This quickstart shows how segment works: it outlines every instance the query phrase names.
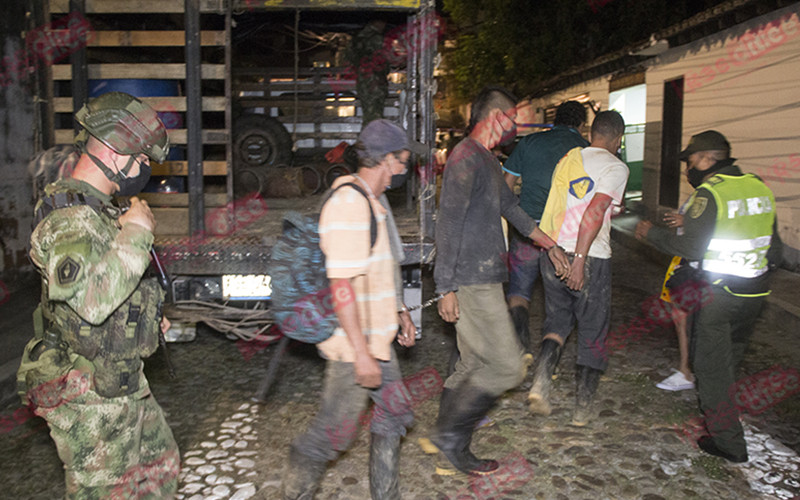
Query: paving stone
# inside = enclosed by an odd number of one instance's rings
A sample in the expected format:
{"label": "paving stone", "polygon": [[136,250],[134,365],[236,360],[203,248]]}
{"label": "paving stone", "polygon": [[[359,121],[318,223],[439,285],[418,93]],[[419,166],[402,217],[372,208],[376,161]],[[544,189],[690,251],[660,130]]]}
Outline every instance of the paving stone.
{"label": "paving stone", "polygon": [[656,479],[661,480],[668,480],[670,477],[670,475],[666,474],[662,469],[658,468],[653,470],[653,474]]}
{"label": "paving stone", "polygon": [[587,484],[602,488],[605,483],[602,479],[584,474],[578,474],[576,477],[582,481]]}
{"label": "paving stone", "polygon": [[230,492],[230,487],[226,485],[218,485],[213,488],[212,493],[221,497],[229,496]]}
{"label": "paving stone", "polygon": [[198,474],[203,475],[211,474],[212,473],[216,470],[216,465],[212,465],[208,464],[210,465],[203,465],[199,467],[196,469],[198,473]]}
{"label": "paving stone", "polygon": [[508,442],[508,439],[502,436],[494,435],[495,436],[490,436],[488,440],[491,444],[496,445],[502,445]]}
{"label": "paving stone", "polygon": [[248,484],[249,485],[237,486],[237,490],[230,498],[230,500],[244,500],[248,499],[252,497],[256,494],[256,490],[254,485]]}

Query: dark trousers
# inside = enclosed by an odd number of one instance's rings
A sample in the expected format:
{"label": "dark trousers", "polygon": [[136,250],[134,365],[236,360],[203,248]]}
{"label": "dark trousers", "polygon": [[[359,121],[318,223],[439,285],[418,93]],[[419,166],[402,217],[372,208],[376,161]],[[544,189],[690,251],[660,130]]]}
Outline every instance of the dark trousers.
{"label": "dark trousers", "polygon": [[[348,449],[357,436],[359,428],[363,425],[369,424],[371,433],[387,436],[405,435],[407,427],[411,426],[413,422],[412,401],[410,393],[403,383],[396,355],[392,349],[391,361],[379,361],[382,371],[382,385],[375,389],[367,389],[355,383],[354,363],[327,361],[321,407],[307,431],[295,439],[294,445],[299,452],[317,461],[329,461],[337,458],[340,453]],[[372,413],[365,412],[370,397],[375,404]]]}
{"label": "dark trousers", "polygon": [[719,286],[710,286],[712,298],[695,313],[692,330],[690,357],[696,377],[700,409],[704,415],[707,429],[719,448],[733,454],[744,454],[746,450],[742,427],[739,421],[739,413],[733,399],[736,370],[742,359],[765,297],[740,297],[732,295]]}
{"label": "dark trousers", "polygon": [[577,364],[603,371],[608,367],[608,358],[605,348],[610,323],[611,291],[611,268],[610,259],[587,257],[584,272],[584,285],[580,291],[570,290],[567,286],[555,273],[554,266],[548,257],[540,260],[545,293],[545,305],[546,315],[543,327],[543,335],[556,334],[565,342],[577,321],[578,346],[577,355]]}

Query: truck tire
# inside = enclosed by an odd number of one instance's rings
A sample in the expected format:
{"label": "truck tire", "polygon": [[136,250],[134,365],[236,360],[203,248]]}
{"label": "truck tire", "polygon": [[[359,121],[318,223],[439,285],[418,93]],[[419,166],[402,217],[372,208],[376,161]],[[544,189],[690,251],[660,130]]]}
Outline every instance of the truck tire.
{"label": "truck tire", "polygon": [[291,160],[292,148],[292,140],[290,135],[280,122],[270,116],[255,114],[246,114],[238,117],[234,123],[233,158],[235,168],[270,167],[287,163]]}
{"label": "truck tire", "polygon": [[326,171],[324,179],[326,188],[330,188],[336,179],[341,176],[351,174],[355,171],[347,165],[343,163],[338,163],[330,166]]}
{"label": "truck tire", "polygon": [[283,166],[279,168],[239,168],[234,174],[234,191],[237,198],[255,194],[265,196],[269,198],[289,198],[306,196],[318,192],[321,188],[322,181],[319,172],[310,166],[292,167]]}

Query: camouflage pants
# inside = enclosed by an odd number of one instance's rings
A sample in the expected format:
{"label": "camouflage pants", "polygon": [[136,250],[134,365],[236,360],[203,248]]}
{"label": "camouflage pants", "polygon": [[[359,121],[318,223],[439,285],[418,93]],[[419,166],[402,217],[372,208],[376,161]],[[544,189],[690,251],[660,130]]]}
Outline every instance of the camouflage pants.
{"label": "camouflage pants", "polygon": [[385,104],[388,91],[388,84],[385,75],[371,75],[364,77],[359,76],[356,89],[357,93],[362,109],[362,125],[366,125],[369,122],[383,117]]}
{"label": "camouflage pants", "polygon": [[103,398],[90,389],[72,398],[66,398],[53,407],[38,407],[35,412],[47,421],[60,458],[64,464],[66,483],[66,499],[120,499],[143,498],[154,499],[173,498],[177,488],[177,477],[180,470],[180,459],[177,444],[159,406],[152,395],[142,373],[140,390],[130,396],[111,398]]}

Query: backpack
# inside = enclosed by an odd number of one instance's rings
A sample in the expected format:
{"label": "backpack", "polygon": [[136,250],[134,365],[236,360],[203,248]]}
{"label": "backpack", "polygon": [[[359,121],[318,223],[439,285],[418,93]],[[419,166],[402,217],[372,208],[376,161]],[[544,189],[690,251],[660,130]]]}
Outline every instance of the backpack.
{"label": "backpack", "polygon": [[[283,231],[277,243],[273,246],[267,272],[271,279],[272,294],[270,307],[275,323],[286,337],[308,343],[319,343],[330,337],[339,325],[335,314],[325,266],[325,257],[319,245],[319,235],[318,230],[319,214],[314,216],[304,215],[297,212],[288,212],[283,219]],[[361,187],[353,183],[344,183],[330,192],[325,199],[326,202],[335,191],[345,186],[349,186],[368,199],[371,220],[370,231],[371,241],[370,250],[374,247],[377,237],[377,225],[375,215],[367,194]]]}

